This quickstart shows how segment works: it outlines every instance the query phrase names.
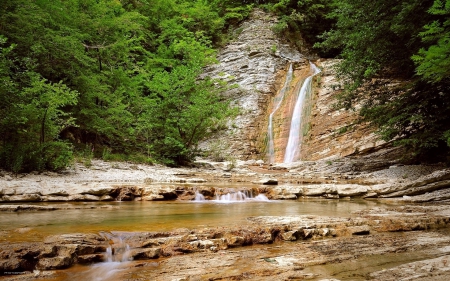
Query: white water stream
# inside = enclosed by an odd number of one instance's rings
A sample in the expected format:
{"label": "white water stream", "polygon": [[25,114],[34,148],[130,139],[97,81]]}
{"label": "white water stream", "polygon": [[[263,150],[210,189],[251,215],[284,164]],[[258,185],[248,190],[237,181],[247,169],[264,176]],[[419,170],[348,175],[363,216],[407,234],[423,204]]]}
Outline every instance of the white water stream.
{"label": "white water stream", "polygon": [[269,202],[269,200],[265,195],[261,194],[258,195],[254,197],[251,191],[243,190],[245,191],[231,192],[226,194],[220,195],[216,195],[215,200],[213,200],[207,201],[203,195],[197,191],[196,190],[194,202],[205,202],[226,203],[230,203],[245,202],[252,201],[265,202]]}
{"label": "white water stream", "polygon": [[301,130],[303,113],[303,109],[305,101],[305,97],[311,93],[312,87],[312,78],[320,72],[320,70],[317,66],[310,62],[310,66],[313,72],[314,73],[306,78],[299,92],[297,100],[293,111],[289,136],[284,159],[283,163],[289,163],[293,162],[297,160],[300,154],[302,134]]}
{"label": "white water stream", "polygon": [[280,90],[279,94],[275,97],[274,102],[273,109],[270,115],[269,114],[268,136],[268,154],[270,163],[273,163],[275,160],[275,155],[273,126],[273,117],[277,110],[279,109],[282,102],[285,94],[288,89],[289,89],[289,85],[292,79],[293,73],[293,67],[291,62],[283,88]]}

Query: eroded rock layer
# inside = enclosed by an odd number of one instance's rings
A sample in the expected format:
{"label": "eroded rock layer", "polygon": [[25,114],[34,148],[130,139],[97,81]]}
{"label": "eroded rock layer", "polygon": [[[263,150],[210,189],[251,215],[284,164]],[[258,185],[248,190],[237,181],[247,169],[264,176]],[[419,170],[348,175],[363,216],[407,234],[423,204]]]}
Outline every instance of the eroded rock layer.
{"label": "eroded rock layer", "polygon": [[[371,151],[381,147],[385,144],[374,132],[374,128],[365,123],[356,123],[358,111],[350,111],[342,109],[336,109],[334,106],[337,101],[335,96],[339,93],[340,85],[332,68],[336,61],[332,60],[318,62],[323,70],[315,80],[315,87],[314,104],[310,124],[310,130],[302,145],[302,160],[316,160],[330,158],[337,158]],[[356,104],[355,109],[357,110],[361,107]]]}

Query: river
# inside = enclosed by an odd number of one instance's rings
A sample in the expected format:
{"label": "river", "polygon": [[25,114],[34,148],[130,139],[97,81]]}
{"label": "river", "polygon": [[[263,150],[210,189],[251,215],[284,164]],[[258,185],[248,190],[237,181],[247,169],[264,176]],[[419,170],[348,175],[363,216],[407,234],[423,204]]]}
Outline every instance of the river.
{"label": "river", "polygon": [[181,201],[139,202],[73,203],[35,203],[41,206],[45,205],[57,207],[58,210],[46,211],[0,212],[0,229],[6,231],[7,235],[2,235],[0,241],[40,241],[47,236],[68,233],[97,233],[101,231],[167,231],[179,228],[194,228],[237,225],[246,223],[246,218],[253,216],[271,216],[314,215],[348,217],[353,212],[375,206],[380,203],[362,200],[334,200],[317,199],[313,200],[283,201],[222,203],[207,201],[203,202]]}

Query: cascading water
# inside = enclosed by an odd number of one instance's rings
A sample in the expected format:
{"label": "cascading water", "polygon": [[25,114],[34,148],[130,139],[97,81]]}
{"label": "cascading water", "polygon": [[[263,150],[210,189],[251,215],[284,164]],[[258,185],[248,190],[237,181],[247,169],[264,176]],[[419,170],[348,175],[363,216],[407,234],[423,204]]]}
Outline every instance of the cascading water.
{"label": "cascading water", "polygon": [[[114,247],[109,246],[106,250],[106,261],[98,264],[93,265],[91,270],[87,271],[85,275],[78,279],[85,280],[102,281],[111,280],[117,272],[122,270],[126,268],[128,262],[132,260],[131,254],[131,250],[128,244],[125,243],[121,237],[119,237],[118,242],[113,245]],[[116,240],[117,238],[110,235],[105,235],[110,239]]]}
{"label": "cascading water", "polygon": [[303,108],[305,101],[305,97],[311,93],[312,87],[312,78],[320,72],[319,68],[310,61],[310,66],[313,72],[314,73],[306,78],[299,92],[295,105],[292,116],[289,136],[284,159],[283,163],[290,163],[298,159],[300,153],[302,133],[301,131],[302,119],[302,115]]}
{"label": "cascading water", "polygon": [[275,97],[274,102],[273,109],[269,116],[268,135],[268,154],[270,163],[273,163],[275,159],[275,151],[273,127],[273,117],[277,110],[279,109],[282,102],[285,94],[289,88],[289,85],[291,82],[293,74],[293,69],[292,62],[289,67],[289,68],[283,88],[280,90],[279,94]]}
{"label": "cascading water", "polygon": [[[259,201],[269,201],[269,200],[265,195],[261,194],[258,195],[254,197],[252,192],[247,190],[243,190],[245,191],[230,192],[225,194],[219,195],[218,193],[215,198],[215,200],[211,200],[212,202],[221,203],[233,203],[238,202]],[[196,191],[194,202],[208,202],[204,197],[203,195]]]}

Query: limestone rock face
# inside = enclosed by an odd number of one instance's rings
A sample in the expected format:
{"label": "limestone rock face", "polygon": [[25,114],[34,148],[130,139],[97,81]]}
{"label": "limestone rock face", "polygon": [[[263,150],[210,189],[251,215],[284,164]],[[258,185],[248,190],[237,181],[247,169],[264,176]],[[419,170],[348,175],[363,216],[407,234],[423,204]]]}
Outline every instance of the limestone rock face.
{"label": "limestone rock face", "polygon": [[[315,89],[314,104],[311,114],[310,129],[307,136],[303,140],[301,151],[301,160],[316,160],[330,158],[337,158],[365,152],[381,147],[385,142],[379,139],[372,128],[367,124],[353,124],[356,120],[358,113],[354,111],[336,110],[333,106],[336,102],[336,95],[340,90],[333,90],[339,83],[332,68],[337,61],[335,60],[328,60],[317,63],[323,69],[316,79],[314,85]],[[356,105],[357,110],[360,105]]]}
{"label": "limestone rock face", "polygon": [[223,144],[223,135],[201,144],[200,148],[208,150],[216,143],[220,143],[224,154],[231,154],[244,159],[256,158],[261,159],[261,146],[257,141],[261,141],[259,137],[267,128],[267,107],[277,90],[279,78],[284,76],[290,62],[299,62],[304,60],[301,54],[294,48],[285,43],[273,33],[271,28],[277,21],[275,17],[266,13],[259,9],[255,9],[248,20],[242,23],[237,29],[239,35],[219,52],[217,59],[219,63],[206,68],[204,75],[224,80],[230,85],[235,85],[224,94],[233,100],[233,105],[239,108],[239,116],[230,124],[225,137],[229,144]]}

